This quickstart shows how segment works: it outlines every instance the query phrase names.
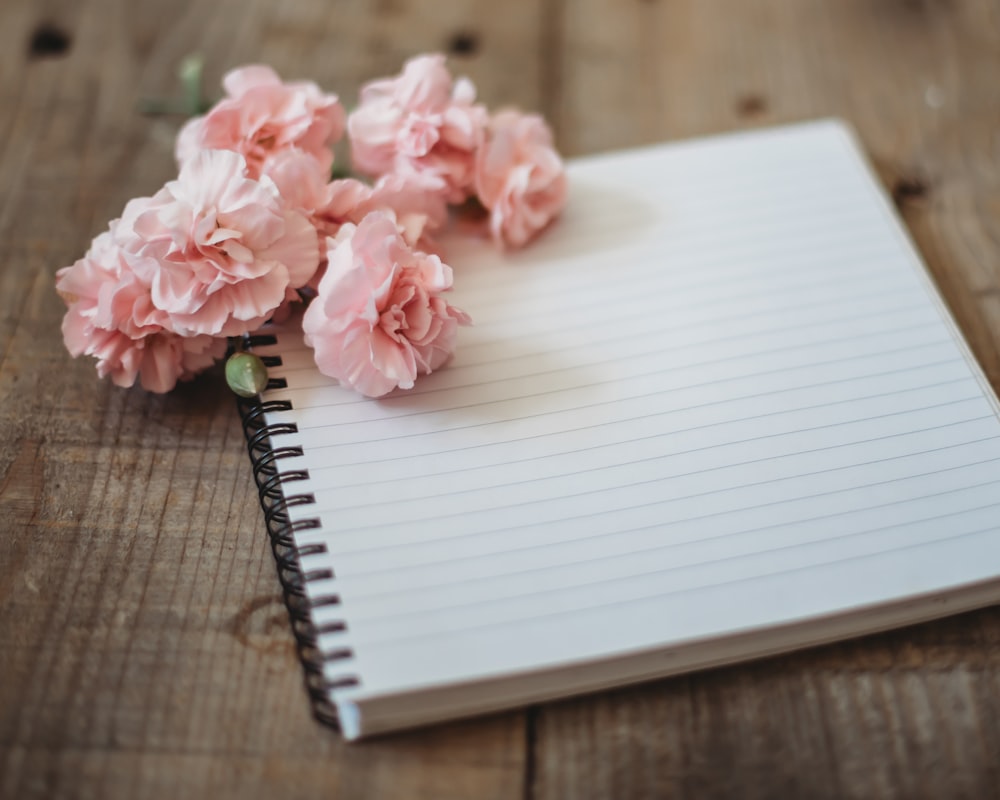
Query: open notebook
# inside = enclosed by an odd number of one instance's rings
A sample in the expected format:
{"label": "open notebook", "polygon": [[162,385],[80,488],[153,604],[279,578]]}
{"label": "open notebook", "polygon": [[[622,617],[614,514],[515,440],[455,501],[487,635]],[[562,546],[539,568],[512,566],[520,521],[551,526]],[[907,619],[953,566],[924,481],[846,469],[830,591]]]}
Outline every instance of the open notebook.
{"label": "open notebook", "polygon": [[996,400],[848,130],[837,122],[820,122],[573,160],[570,203],[563,219],[527,250],[505,256],[473,238],[447,241],[447,256],[457,273],[452,302],[473,316],[452,363],[407,391],[374,402],[334,385],[314,369],[296,328],[272,330],[255,341],[277,381],[246,416],[256,470],[313,698],[322,719],[337,716],[347,738],[529,703],[830,641],[1000,601],[1000,424]]}

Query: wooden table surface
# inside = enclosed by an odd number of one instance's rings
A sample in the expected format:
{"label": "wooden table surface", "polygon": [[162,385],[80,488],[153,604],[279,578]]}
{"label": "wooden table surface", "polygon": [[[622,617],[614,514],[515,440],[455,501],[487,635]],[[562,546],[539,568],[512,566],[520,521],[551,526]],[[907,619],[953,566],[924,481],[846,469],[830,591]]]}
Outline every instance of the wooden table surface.
{"label": "wooden table surface", "polygon": [[251,61],[269,62],[288,78],[312,78],[351,102],[362,80],[397,71],[405,57],[428,49],[450,52],[455,71],[470,75],[488,105],[515,104],[547,114],[567,155],[831,115],[853,122],[994,387],[1000,386],[1000,4],[991,0],[609,0],[378,0],[2,0],[0,18],[0,797],[47,797],[704,798],[1000,798],[1000,607],[845,644],[351,745],[311,720],[232,398],[216,372],[165,397],[99,383],[89,360],[71,360],[60,343],[61,302],[52,288],[55,269],[73,262],[131,196],[150,194],[175,172],[171,143],[182,118],[137,114],[138,98],[176,94],[178,63],[191,52],[201,53],[213,93],[224,70]]}

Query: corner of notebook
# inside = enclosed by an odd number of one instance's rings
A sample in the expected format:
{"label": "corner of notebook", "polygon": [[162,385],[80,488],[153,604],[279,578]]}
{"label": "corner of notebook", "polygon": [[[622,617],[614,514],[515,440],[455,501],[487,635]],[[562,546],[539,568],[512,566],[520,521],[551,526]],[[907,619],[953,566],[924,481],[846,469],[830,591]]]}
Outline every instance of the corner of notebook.
{"label": "corner of notebook", "polygon": [[334,698],[337,711],[337,717],[339,726],[344,739],[348,741],[357,741],[362,735],[362,721],[360,708],[356,702],[346,699]]}
{"label": "corner of notebook", "polygon": [[842,117],[834,116],[818,118],[814,124],[818,127],[827,129],[831,134],[838,135],[846,139],[856,146],[860,144],[859,139],[859,135],[857,131],[850,121]]}

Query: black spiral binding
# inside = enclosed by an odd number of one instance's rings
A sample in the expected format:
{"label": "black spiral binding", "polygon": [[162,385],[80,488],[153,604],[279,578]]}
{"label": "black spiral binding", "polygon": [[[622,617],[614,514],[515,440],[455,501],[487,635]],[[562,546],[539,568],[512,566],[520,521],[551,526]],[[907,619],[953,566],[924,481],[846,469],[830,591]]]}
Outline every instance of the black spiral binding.
{"label": "black spiral binding", "polygon": [[[265,413],[292,410],[292,403],[286,400],[262,401],[259,395],[252,398],[237,400],[267,530],[299,659],[303,665],[305,686],[315,717],[324,724],[339,727],[336,708],[330,697],[331,690],[358,685],[358,677],[348,676],[332,681],[325,677],[324,664],[354,656],[350,648],[342,648],[323,654],[318,645],[319,634],[346,631],[345,622],[337,621],[318,626],[313,621],[311,612],[314,608],[340,605],[340,597],[335,594],[310,599],[305,592],[305,585],[311,581],[333,578],[333,572],[327,569],[304,572],[299,561],[301,556],[327,552],[324,544],[312,544],[297,548],[294,541],[294,532],[321,527],[319,518],[290,521],[288,508],[315,503],[311,494],[291,494],[286,485],[310,477],[307,470],[279,471],[281,460],[304,455],[300,447],[274,446],[273,438],[298,431],[294,423],[266,424]],[[243,336],[243,349],[276,344],[276,337],[269,335]],[[282,360],[277,356],[263,356],[265,366],[279,366]],[[284,379],[269,379],[267,389],[284,388]]]}

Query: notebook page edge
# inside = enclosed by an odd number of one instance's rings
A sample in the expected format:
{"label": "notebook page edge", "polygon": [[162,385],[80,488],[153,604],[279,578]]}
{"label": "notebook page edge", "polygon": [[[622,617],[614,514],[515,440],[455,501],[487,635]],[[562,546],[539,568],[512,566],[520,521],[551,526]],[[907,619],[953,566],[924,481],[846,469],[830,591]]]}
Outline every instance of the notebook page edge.
{"label": "notebook page edge", "polygon": [[912,267],[919,277],[926,292],[951,334],[956,344],[981,388],[984,396],[991,405],[996,416],[1000,419],[1000,397],[989,380],[950,308],[946,302],[934,277],[917,245],[905,220],[892,201],[887,190],[865,150],[855,129],[846,123],[840,123],[839,128],[854,156],[855,160],[868,179],[866,183],[876,198],[882,214],[905,252]]}
{"label": "notebook page edge", "polygon": [[575,662],[520,674],[494,676],[466,683],[416,687],[402,693],[374,694],[359,693],[333,698],[339,712],[349,723],[344,731],[345,739],[351,741],[423,725],[508,710],[540,702],[552,701],[775,656],[866,636],[976,610],[1000,602],[1000,577],[965,586],[814,618],[800,620],[780,626],[735,632],[730,635],[672,642],[665,646],[583,663]]}

